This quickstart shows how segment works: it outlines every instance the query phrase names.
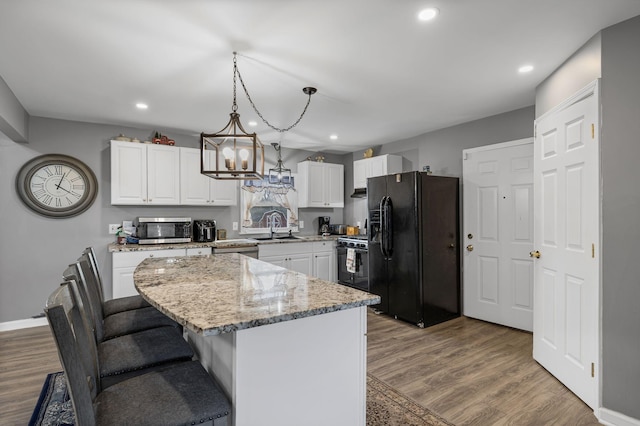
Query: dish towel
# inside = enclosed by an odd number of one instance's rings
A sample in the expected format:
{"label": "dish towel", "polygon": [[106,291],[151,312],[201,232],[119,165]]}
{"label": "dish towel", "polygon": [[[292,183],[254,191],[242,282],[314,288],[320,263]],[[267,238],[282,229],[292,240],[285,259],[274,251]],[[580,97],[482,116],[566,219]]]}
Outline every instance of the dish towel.
{"label": "dish towel", "polygon": [[349,273],[355,273],[356,271],[356,256],[355,249],[351,248],[347,248],[346,264],[346,268]]}

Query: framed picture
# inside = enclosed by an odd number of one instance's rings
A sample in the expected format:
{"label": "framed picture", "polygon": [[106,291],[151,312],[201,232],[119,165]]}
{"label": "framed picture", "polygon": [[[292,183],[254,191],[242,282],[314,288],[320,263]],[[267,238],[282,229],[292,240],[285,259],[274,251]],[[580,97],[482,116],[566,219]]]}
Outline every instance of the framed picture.
{"label": "framed picture", "polygon": [[241,204],[240,234],[257,234],[273,232],[298,232],[298,199],[295,187],[295,176],[291,176],[291,185],[284,185],[270,183],[268,177],[261,180],[250,180],[242,181],[240,198]]}

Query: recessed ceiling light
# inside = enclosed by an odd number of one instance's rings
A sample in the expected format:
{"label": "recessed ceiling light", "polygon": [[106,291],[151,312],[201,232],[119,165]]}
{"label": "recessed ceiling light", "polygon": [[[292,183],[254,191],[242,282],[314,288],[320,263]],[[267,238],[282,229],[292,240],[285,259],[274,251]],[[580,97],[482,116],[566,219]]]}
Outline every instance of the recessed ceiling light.
{"label": "recessed ceiling light", "polygon": [[331,140],[336,140],[338,139],[338,135],[334,134],[333,134],[329,136]]}
{"label": "recessed ceiling light", "polygon": [[418,17],[419,20],[424,21],[429,21],[433,19],[439,14],[439,10],[436,8],[426,8],[419,12]]}
{"label": "recessed ceiling light", "polygon": [[253,127],[257,126],[257,122],[255,121],[249,121],[248,124],[249,126]]}
{"label": "recessed ceiling light", "polygon": [[518,70],[519,73],[527,73],[532,71],[534,67],[531,65],[523,65],[525,66],[521,66]]}
{"label": "recessed ceiling light", "polygon": [[136,107],[139,109],[148,109],[148,105],[145,103],[136,103]]}

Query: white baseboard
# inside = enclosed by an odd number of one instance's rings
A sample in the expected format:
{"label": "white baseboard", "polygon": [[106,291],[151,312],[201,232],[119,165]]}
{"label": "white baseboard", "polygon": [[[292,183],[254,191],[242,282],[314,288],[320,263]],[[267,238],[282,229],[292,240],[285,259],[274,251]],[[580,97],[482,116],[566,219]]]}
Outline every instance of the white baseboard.
{"label": "white baseboard", "polygon": [[599,411],[598,420],[605,425],[618,426],[640,426],[640,420],[625,415],[605,408],[600,408]]}
{"label": "white baseboard", "polygon": [[11,321],[7,322],[0,323],[0,332],[35,327],[49,324],[45,316],[40,318],[32,318],[28,319]]}

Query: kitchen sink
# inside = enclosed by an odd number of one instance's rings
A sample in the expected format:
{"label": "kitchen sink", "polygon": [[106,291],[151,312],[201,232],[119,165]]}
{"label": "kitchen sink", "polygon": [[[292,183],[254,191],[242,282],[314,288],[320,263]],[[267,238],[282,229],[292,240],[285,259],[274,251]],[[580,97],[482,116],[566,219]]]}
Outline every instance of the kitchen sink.
{"label": "kitchen sink", "polygon": [[296,240],[303,239],[303,237],[300,237],[292,235],[287,235],[283,236],[263,237],[255,237],[251,239],[253,239],[259,241],[281,240]]}

